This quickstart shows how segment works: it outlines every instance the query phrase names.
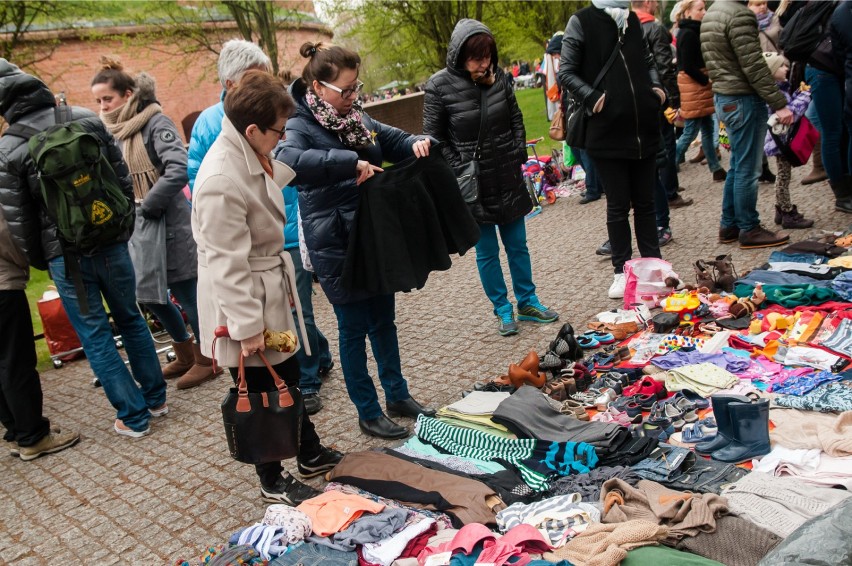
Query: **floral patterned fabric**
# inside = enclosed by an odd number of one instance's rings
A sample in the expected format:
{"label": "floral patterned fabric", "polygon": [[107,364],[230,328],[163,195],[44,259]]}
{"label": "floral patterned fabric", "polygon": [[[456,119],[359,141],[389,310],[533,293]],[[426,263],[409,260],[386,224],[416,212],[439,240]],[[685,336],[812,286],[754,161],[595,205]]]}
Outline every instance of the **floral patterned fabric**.
{"label": "floral patterned fabric", "polygon": [[842,380],[821,385],[803,396],[781,395],[775,398],[775,403],[780,406],[799,409],[825,412],[836,411],[852,411],[852,380]]}
{"label": "floral patterned fabric", "polygon": [[373,143],[373,134],[363,125],[362,118],[363,111],[360,97],[355,100],[349,113],[345,116],[340,116],[333,106],[318,97],[309,90],[304,96],[309,108],[322,127],[337,134],[341,142],[348,147],[356,149],[365,147]]}

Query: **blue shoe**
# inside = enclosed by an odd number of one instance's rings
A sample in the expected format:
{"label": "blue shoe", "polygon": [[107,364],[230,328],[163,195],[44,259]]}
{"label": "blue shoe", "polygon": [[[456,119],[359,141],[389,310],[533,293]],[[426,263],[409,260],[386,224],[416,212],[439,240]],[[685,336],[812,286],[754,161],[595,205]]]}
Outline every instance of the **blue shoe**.
{"label": "blue shoe", "polygon": [[499,322],[498,325],[498,333],[502,336],[509,336],[518,334],[519,330],[513,311],[509,311],[501,313],[496,313]]}
{"label": "blue shoe", "polygon": [[559,314],[543,305],[537,300],[537,299],[533,299],[530,303],[523,307],[519,307],[517,320],[531,321],[541,323],[550,323],[558,320]]}

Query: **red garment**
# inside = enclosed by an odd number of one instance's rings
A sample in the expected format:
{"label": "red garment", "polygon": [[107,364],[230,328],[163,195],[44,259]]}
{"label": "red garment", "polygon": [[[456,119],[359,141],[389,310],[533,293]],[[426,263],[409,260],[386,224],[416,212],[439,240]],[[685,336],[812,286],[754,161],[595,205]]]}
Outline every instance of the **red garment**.
{"label": "red garment", "polygon": [[410,540],[399,557],[397,558],[402,558],[417,557],[420,552],[427,547],[429,539],[438,531],[437,523],[432,523],[432,525],[425,531]]}
{"label": "red garment", "polygon": [[501,565],[508,563],[509,558],[518,557],[511,564],[518,566],[523,566],[531,560],[529,553],[539,554],[549,551],[552,547],[535,527],[527,524],[521,524],[514,527],[501,537],[488,529],[485,525],[478,523],[470,523],[461,528],[451,541],[434,547],[425,548],[417,557],[419,564],[423,565],[429,556],[445,552],[460,553],[470,555],[479,542],[483,542],[483,549],[477,560],[478,563]]}
{"label": "red garment", "polygon": [[644,11],[636,10],[635,12],[641,24],[651,22],[656,20],[653,14]]}

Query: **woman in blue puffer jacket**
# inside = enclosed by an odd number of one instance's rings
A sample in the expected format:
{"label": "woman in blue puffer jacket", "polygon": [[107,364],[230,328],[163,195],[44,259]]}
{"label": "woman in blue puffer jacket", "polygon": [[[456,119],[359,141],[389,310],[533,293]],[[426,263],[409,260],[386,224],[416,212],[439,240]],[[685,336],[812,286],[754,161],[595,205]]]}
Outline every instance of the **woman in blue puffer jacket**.
{"label": "woman in blue puffer jacket", "polygon": [[397,162],[413,156],[428,156],[430,144],[429,138],[415,136],[376,121],[363,112],[358,96],[363,85],[359,80],[360,58],[357,53],[339,46],[305,43],[299,51],[308,61],[301,77],[289,88],[298,105],[295,115],[286,122],[286,139],[276,155],[298,174],[292,183],[298,187],[303,232],[311,263],[323,289],[333,306],[338,322],[341,366],[349,395],[357,409],[360,429],[367,435],[390,439],[406,437],[410,432],[383,414],[374,384],[368,372],[365,339],[369,334],[389,415],[415,417],[419,414],[434,415],[434,410],[425,408],[410,396],[406,381],[402,375],[396,327],[394,294],[379,295],[346,289],[340,282],[350,234],[360,197],[358,185],[382,171],[380,166],[384,161]]}

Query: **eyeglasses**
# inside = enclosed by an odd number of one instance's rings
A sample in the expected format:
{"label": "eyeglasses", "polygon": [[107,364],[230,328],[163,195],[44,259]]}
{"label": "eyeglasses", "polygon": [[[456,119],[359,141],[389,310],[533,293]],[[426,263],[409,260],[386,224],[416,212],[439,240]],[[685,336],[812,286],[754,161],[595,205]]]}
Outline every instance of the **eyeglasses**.
{"label": "eyeglasses", "polygon": [[330,84],[324,81],[318,81],[323,85],[339,93],[343,98],[347,99],[351,97],[360,93],[363,89],[364,83],[360,81],[357,82],[355,87],[353,88],[342,89],[332,84]]}
{"label": "eyeglasses", "polygon": [[270,130],[278,134],[278,139],[283,141],[286,137],[286,132],[283,130],[279,130],[271,127],[267,127],[266,130]]}

